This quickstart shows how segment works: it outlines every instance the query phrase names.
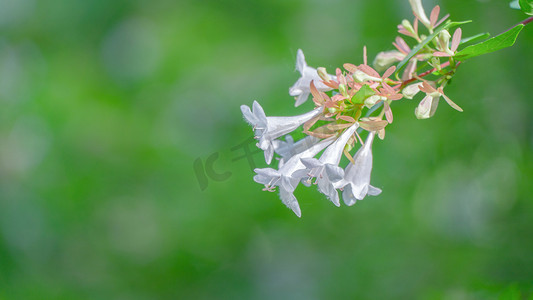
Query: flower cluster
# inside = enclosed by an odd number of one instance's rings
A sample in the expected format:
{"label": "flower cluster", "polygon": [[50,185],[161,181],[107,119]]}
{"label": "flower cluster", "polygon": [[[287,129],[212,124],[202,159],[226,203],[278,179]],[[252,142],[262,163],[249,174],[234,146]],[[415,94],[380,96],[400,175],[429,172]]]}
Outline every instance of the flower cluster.
{"label": "flower cluster", "polygon": [[[457,24],[447,20],[448,16],[439,19],[439,6],[434,7],[428,19],[420,0],[409,0],[414,14],[413,22],[404,19],[398,27],[398,32],[408,39],[409,43],[401,37],[397,37],[393,44],[396,50],[381,52],[377,55],[371,67],[368,63],[365,46],[362,64],[356,65],[349,63],[343,64],[343,71],[338,67],[332,75],[324,68],[313,68],[307,65],[303,52],[298,49],[296,67],[301,76],[289,90],[289,95],[295,97],[295,107],[307,102],[310,94],[315,107],[307,113],[295,116],[267,116],[259,103],[254,100],[252,108],[242,104],[241,109],[246,121],[253,127],[258,148],[263,149],[266,163],[270,165],[275,154],[279,156],[278,168],[263,168],[255,169],[254,181],[264,185],[266,191],[274,191],[278,188],[281,201],[300,218],[302,212],[293,192],[301,182],[304,186],[316,185],[319,191],[336,206],[340,206],[339,191],[345,204],[351,206],[368,195],[375,196],[381,194],[381,189],[370,185],[373,160],[372,147],[375,135],[384,140],[386,127],[393,122],[393,112],[391,108],[394,102],[403,99],[411,99],[421,92],[426,94],[415,109],[415,117],[425,119],[434,115],[441,97],[455,110],[463,110],[444,94],[443,90],[454,74],[459,62],[453,59],[461,42],[461,29],[457,29],[452,36],[447,30]],[[308,136],[296,142],[288,134],[300,128]],[[344,154],[349,162],[344,168],[339,165]],[[424,33],[419,30],[419,23],[425,27]],[[360,144],[354,155],[349,153]]]}

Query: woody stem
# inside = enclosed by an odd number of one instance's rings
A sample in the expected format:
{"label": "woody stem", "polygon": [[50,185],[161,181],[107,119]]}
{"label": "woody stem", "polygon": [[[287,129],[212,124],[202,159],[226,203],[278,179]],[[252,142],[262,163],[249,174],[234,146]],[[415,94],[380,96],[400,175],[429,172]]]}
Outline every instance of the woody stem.
{"label": "woody stem", "polygon": [[505,31],[506,32],[517,26],[521,24],[523,25],[527,25],[528,23],[533,22],[533,16],[531,17],[530,17],[518,23]]}
{"label": "woody stem", "polygon": [[526,25],[531,22],[533,21],[533,16],[531,17],[530,17],[519,23],[516,25],[521,24]]}
{"label": "woody stem", "polygon": [[[434,68],[432,69],[431,69],[412,78],[402,82],[400,86],[400,89],[404,87],[408,84],[413,82],[417,80],[417,78],[415,77],[420,77],[418,78],[424,77],[432,73],[438,69]],[[441,65],[441,69],[446,67],[449,66],[450,62],[448,62],[450,61],[446,62]],[[455,66],[456,67],[458,66],[462,63],[459,61],[458,60]]]}

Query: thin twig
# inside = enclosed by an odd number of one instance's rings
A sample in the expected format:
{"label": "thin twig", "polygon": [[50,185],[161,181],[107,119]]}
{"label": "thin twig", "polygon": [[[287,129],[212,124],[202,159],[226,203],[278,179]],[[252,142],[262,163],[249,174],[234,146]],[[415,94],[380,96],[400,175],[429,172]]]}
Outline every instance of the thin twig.
{"label": "thin twig", "polygon": [[526,25],[531,22],[533,21],[533,16],[531,17],[530,17],[519,23],[516,25],[521,24]]}
{"label": "thin twig", "polygon": [[505,31],[503,33],[507,32],[508,31],[521,24],[523,25],[527,25],[529,23],[533,21],[533,16],[531,17],[530,17],[516,24]]}
{"label": "thin twig", "polygon": [[[434,68],[418,75],[401,83],[400,88],[401,88],[412,82],[417,80],[417,78],[415,77],[424,77],[436,71],[438,69]],[[441,68],[441,69],[446,67],[450,64],[449,61],[444,63],[440,66]],[[457,60],[456,67],[460,65],[461,63],[462,62],[458,61]]]}

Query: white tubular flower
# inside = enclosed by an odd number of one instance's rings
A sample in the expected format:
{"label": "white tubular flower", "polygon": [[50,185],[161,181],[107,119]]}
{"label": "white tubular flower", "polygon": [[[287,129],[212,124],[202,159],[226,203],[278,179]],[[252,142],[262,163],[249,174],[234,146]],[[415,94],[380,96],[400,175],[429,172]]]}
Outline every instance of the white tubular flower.
{"label": "white tubular flower", "polygon": [[[319,159],[311,158],[302,158],[301,161],[307,167],[306,174],[308,176],[317,178],[316,182],[318,186],[318,190],[325,195],[331,202],[337,206],[340,206],[338,193],[333,183],[330,179],[326,170],[327,167],[338,172],[343,172],[341,168],[338,165],[341,159],[345,146],[349,139],[360,125],[356,123],[346,130],[345,130],[339,138],[326,149]],[[339,179],[335,178],[335,182]],[[331,170],[328,172],[332,173]]]}
{"label": "white tubular flower", "polygon": [[437,109],[440,97],[440,94],[436,93],[434,94],[436,95],[428,94],[426,95],[415,110],[415,116],[419,119],[426,119],[432,117],[435,113]]}
{"label": "white tubular flower", "polygon": [[393,64],[402,60],[405,56],[405,54],[404,54],[399,51],[395,50],[390,50],[392,51],[385,51],[378,53],[373,63],[374,66],[377,72],[382,72],[384,71]]}
{"label": "white tubular flower", "polygon": [[275,139],[286,134],[290,133],[309,120],[321,114],[324,108],[319,107],[307,113],[298,116],[282,117],[267,117],[259,103],[255,100],[251,111],[248,106],[244,105],[241,106],[241,110],[245,119],[255,129],[255,135],[258,140],[257,146],[261,149],[265,151],[265,161],[269,164],[271,163],[275,147],[274,147],[273,142]]}
{"label": "white tubular flower", "polygon": [[291,135],[285,135],[285,141],[278,139],[273,141],[274,149],[275,153],[279,154],[282,157],[279,162],[278,167],[280,167],[289,159],[296,154],[297,154],[306,150],[320,141],[320,139],[316,137],[310,136],[303,138],[296,142],[295,142]]}
{"label": "white tubular flower", "polygon": [[[351,206],[358,200],[362,200],[367,194],[373,196],[381,194],[381,189],[374,187],[370,185],[370,180],[372,168],[372,155],[371,148],[375,133],[376,132],[370,132],[364,145],[357,152],[353,157],[354,163],[350,163],[346,168],[343,179],[333,184],[337,188],[344,188],[343,193],[343,199],[346,205]],[[341,174],[331,169],[326,169],[331,177],[339,178]]]}
{"label": "white tubular flower", "polygon": [[430,20],[428,18],[425,13],[424,9],[422,5],[421,0],[409,0],[410,3],[412,8],[413,13],[417,16],[420,21],[428,28],[430,28],[431,24]]}
{"label": "white tubular flower", "polygon": [[[310,84],[313,80],[315,85],[316,89],[323,92],[332,90],[331,88],[322,83],[322,80],[318,74],[316,69],[308,66],[305,59],[302,49],[298,49],[297,54],[296,69],[300,72],[301,76],[292,87],[289,88],[289,96],[297,97],[295,104],[296,107],[302,104],[307,100],[310,93]],[[332,80],[336,80],[336,76],[332,75],[329,75]]]}
{"label": "white tubular flower", "polygon": [[264,190],[273,191],[277,185],[280,191],[280,197],[283,203],[295,213],[299,217],[301,217],[301,211],[297,200],[293,193],[299,183],[300,178],[294,176],[294,173],[305,168],[301,161],[302,158],[306,158],[313,157],[330,144],[335,138],[331,137],[316,144],[304,151],[293,156],[281,167],[277,170],[270,168],[255,169],[254,171],[258,174],[253,177],[255,182],[266,185]]}

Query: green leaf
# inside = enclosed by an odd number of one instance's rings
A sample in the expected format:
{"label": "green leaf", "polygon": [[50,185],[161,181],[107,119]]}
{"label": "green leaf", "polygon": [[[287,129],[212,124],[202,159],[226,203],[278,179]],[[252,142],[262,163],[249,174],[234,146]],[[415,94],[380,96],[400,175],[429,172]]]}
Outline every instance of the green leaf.
{"label": "green leaf", "polygon": [[483,40],[487,39],[490,37],[490,33],[481,33],[479,34],[461,39],[460,44],[460,45],[477,42]]}
{"label": "green leaf", "polygon": [[509,47],[513,45],[518,35],[524,26],[523,24],[519,24],[511,29],[499,35],[485,41],[465,48],[459,52],[454,56],[456,59],[464,61],[464,60],[481,55],[489,53],[505,48]]}
{"label": "green leaf", "polygon": [[519,0],[520,9],[525,13],[529,15],[533,15],[533,0]]}
{"label": "green leaf", "polygon": [[373,90],[366,84],[365,84],[356,92],[352,98],[352,102],[355,104],[360,104],[364,103],[364,100],[369,97],[375,94]]}
{"label": "green leaf", "polygon": [[412,57],[419,53],[422,48],[426,46],[430,42],[443,30],[455,27],[456,26],[464,24],[471,22],[470,19],[469,21],[455,22],[451,22],[449,21],[435,29],[433,33],[430,35],[414,48],[410,51],[408,55],[397,65],[396,76],[398,79],[398,74],[400,74],[403,69]]}

